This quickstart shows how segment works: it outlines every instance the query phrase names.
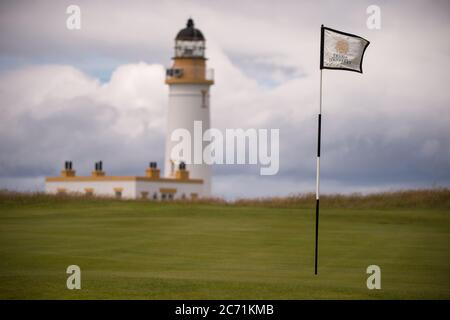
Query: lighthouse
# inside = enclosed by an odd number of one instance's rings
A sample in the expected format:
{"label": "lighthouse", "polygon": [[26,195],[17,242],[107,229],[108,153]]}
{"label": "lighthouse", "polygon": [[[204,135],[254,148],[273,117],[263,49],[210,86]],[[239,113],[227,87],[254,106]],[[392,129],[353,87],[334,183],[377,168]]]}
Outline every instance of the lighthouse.
{"label": "lighthouse", "polygon": [[[180,163],[186,163],[186,168],[190,173],[190,178],[203,180],[203,195],[208,197],[211,193],[211,166],[205,163],[194,163],[194,142],[191,143],[191,159],[185,159],[186,155],[172,155],[172,149],[178,142],[171,139],[172,132],[180,128],[189,131],[191,138],[195,136],[193,123],[197,124],[196,131],[200,122],[203,133],[210,128],[210,86],[214,84],[213,75],[213,70],[206,67],[205,46],[205,39],[201,31],[195,28],[193,19],[188,19],[186,27],[179,31],[175,39],[175,49],[172,66],[166,70],[166,78],[165,82],[169,87],[169,95],[167,119],[167,131],[166,135],[164,173],[167,178],[174,178]],[[201,144],[201,151],[205,147],[204,142],[196,142]]]}

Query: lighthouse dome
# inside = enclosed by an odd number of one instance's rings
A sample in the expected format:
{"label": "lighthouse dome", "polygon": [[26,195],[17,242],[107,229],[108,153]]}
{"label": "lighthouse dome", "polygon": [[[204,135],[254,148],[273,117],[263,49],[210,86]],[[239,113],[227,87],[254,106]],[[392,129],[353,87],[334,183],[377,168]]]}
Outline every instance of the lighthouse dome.
{"label": "lighthouse dome", "polygon": [[194,28],[194,22],[192,18],[188,19],[186,28],[183,29],[179,31],[175,39],[175,40],[194,41],[204,41],[205,39],[202,33],[199,29]]}

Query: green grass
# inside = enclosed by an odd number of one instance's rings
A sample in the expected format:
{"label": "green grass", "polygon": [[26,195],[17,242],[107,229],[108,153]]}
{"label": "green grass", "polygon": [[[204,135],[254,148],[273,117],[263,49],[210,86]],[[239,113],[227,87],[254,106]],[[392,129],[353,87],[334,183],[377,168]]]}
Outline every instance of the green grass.
{"label": "green grass", "polygon": [[[450,217],[448,205],[426,207],[397,205],[375,209],[363,205],[359,208],[350,206],[331,197],[323,202],[321,214],[319,276],[313,275],[314,253],[314,218],[313,201],[302,206],[278,207],[244,203],[161,203],[34,196],[2,195],[0,199],[0,299],[250,299],[450,299]],[[366,286],[366,267],[372,264],[380,265],[382,273],[382,290],[368,290]],[[82,290],[67,290],[66,285],[66,267],[73,264],[79,265],[82,271]]]}

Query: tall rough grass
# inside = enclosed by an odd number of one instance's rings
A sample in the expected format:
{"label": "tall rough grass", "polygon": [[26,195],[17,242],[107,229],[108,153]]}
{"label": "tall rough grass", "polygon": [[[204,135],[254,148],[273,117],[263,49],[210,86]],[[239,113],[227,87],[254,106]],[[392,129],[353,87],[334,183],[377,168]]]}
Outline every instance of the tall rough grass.
{"label": "tall rough grass", "polygon": [[[110,197],[89,196],[78,194],[52,195],[39,192],[28,193],[24,192],[17,192],[5,190],[0,190],[0,204],[6,204],[18,206],[25,204],[48,204],[75,201],[98,202],[122,202],[126,201],[131,202],[145,202],[164,205],[172,203],[183,205],[195,204],[214,205],[241,206],[251,206],[281,208],[311,208],[315,206],[315,195],[311,193],[300,194],[282,197],[244,198],[232,201],[228,201],[221,198],[212,198],[193,200],[158,201],[144,200],[133,200],[117,199]],[[335,194],[325,195],[321,196],[321,205],[332,208],[368,208],[377,209],[400,208],[437,208],[450,209],[450,188],[432,188],[430,189],[425,189],[403,190],[375,193],[364,195],[355,193],[349,195]]]}
{"label": "tall rough grass", "polygon": [[[450,189],[446,188],[433,188],[429,189],[403,190],[374,193],[364,195],[356,193],[348,195],[337,194],[321,195],[321,205],[334,208],[415,208],[450,208]],[[235,201],[234,204],[239,205],[267,206],[268,207],[313,207],[316,201],[313,193],[301,194],[284,197],[279,197],[248,199],[240,199]]]}

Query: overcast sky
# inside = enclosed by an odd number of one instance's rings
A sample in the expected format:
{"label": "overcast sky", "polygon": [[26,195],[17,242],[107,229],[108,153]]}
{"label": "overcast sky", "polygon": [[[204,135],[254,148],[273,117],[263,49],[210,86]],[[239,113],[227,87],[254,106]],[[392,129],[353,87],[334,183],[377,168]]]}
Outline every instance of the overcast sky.
{"label": "overcast sky", "polygon": [[[371,42],[364,58],[364,73],[324,70],[322,171],[321,189],[326,193],[366,192],[404,188],[450,186],[450,91],[449,87],[450,53],[450,2],[446,1],[161,1],[73,1],[0,1],[0,187],[27,190],[43,190],[45,176],[57,175],[65,160],[72,160],[78,174],[89,174],[95,161],[103,160],[107,174],[126,175],[143,175],[148,162],[153,160],[163,163],[168,88],[164,83],[164,69],[170,66],[175,36],[191,16],[207,40],[208,66],[215,69],[215,83],[211,92],[212,127],[220,128],[280,128],[280,171],[276,176],[260,177],[258,166],[214,166],[213,191],[218,196],[233,197],[283,195],[314,190],[317,122],[319,99],[319,45],[321,25],[360,35]],[[66,9],[71,3],[81,7],[81,30],[70,31],[66,27]],[[366,8],[373,3],[381,8],[381,30],[368,30]]]}

